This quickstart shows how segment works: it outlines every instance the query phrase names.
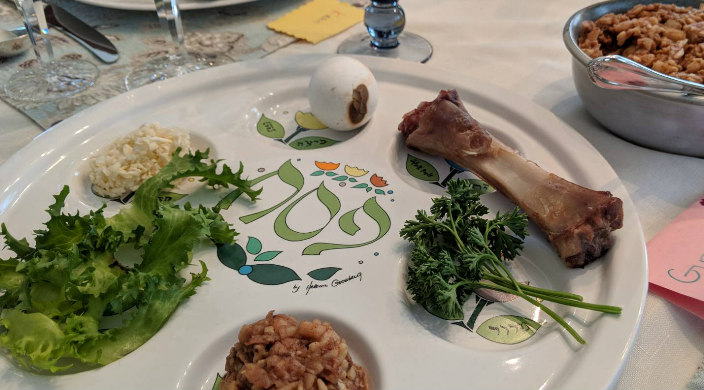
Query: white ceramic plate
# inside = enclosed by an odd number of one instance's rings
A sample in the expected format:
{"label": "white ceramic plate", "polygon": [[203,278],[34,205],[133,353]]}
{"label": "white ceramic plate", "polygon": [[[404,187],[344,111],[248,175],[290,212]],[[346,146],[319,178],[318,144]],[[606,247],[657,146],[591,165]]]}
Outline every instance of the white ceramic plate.
{"label": "white ceramic plate", "polygon": [[[322,318],[331,322],[348,343],[354,358],[366,367],[376,387],[389,389],[466,388],[578,388],[601,389],[614,384],[636,336],[647,289],[646,254],[640,224],[626,190],[610,166],[588,142],[549,112],[512,93],[463,75],[418,64],[362,57],[379,81],[379,106],[371,122],[359,131],[299,130],[294,115],[309,110],[305,93],[311,72],[324,57],[307,56],[238,63],[147,86],[99,104],[51,128],[0,166],[0,218],[16,236],[29,237],[47,219],[43,211],[65,183],[72,186],[65,212],[87,211],[103,202],[90,193],[85,160],[107,143],[149,121],[190,130],[198,147],[210,146],[214,156],[233,166],[242,161],[250,179],[279,172],[282,178],[298,171],[303,179],[296,196],[257,220],[252,214],[278,204],[296,191],[276,175],[261,182],[264,191],[257,205],[239,201],[223,214],[238,229],[247,264],[234,270],[220,263],[214,250],[205,248],[193,256],[207,263],[211,280],[186,301],[151,340],[121,360],[92,371],[54,377],[34,375],[15,368],[7,359],[0,360],[0,375],[4,389],[35,388],[149,388],[211,389],[217,375],[223,373],[225,358],[241,326],[264,317],[269,310],[296,315],[300,319]],[[605,257],[582,269],[567,269],[534,226],[522,256],[512,265],[518,277],[535,285],[582,294],[587,301],[623,306],[621,316],[600,315],[582,310],[556,308],[589,342],[581,347],[567,333],[541,313],[517,301],[492,304],[479,313],[472,332],[432,316],[410,300],[405,291],[405,270],[410,247],[397,235],[403,223],[445,191],[436,183],[453,174],[446,162],[406,149],[396,128],[402,115],[444,88],[456,88],[472,115],[508,144],[547,169],[588,187],[610,191],[624,201],[624,228],[614,232],[615,244]],[[497,316],[513,313],[544,323],[534,335],[515,345],[501,344],[480,336]],[[484,200],[494,210],[512,207],[500,194],[485,195]],[[339,210],[332,218],[320,199],[338,198]],[[280,222],[297,232],[322,231],[296,242]],[[279,272],[260,268],[256,278],[251,269],[265,263],[276,265]],[[465,306],[466,322],[476,306],[474,297]],[[344,244],[346,248],[334,249],[325,243]],[[263,285],[264,279],[282,284]],[[108,214],[120,206],[111,203]]]}
{"label": "white ceramic plate", "polygon": [[[100,7],[126,10],[143,11],[156,11],[155,5],[153,0],[77,0],[79,2]],[[179,8],[182,10],[208,9],[250,2],[258,0],[179,0]]]}

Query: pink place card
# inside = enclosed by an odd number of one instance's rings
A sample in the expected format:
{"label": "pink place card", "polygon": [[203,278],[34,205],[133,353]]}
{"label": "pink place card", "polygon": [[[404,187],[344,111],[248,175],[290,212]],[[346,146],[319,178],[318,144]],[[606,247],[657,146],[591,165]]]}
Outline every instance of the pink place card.
{"label": "pink place card", "polygon": [[704,198],[689,207],[647,243],[649,271],[650,290],[704,319]]}

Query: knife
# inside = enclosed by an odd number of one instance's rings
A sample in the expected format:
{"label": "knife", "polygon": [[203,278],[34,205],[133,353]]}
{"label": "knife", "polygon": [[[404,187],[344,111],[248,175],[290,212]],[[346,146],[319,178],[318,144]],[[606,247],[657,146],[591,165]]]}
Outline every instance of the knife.
{"label": "knife", "polygon": [[46,6],[44,10],[47,23],[55,27],[78,42],[102,61],[106,63],[113,63],[117,61],[119,57],[116,47],[102,34],[95,29],[69,13],[69,12],[55,4],[51,4]]}

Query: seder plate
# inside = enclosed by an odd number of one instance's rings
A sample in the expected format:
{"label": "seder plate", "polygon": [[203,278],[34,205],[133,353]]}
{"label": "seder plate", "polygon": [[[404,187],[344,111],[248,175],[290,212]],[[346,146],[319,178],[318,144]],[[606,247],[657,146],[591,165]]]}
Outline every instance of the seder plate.
{"label": "seder plate", "polygon": [[[379,103],[373,119],[362,129],[349,132],[306,129],[305,115],[309,110],[306,94],[309,77],[325,56],[299,56],[235,63],[137,89],[101,103],[49,129],[0,166],[0,218],[16,237],[29,237],[47,218],[44,211],[65,183],[71,186],[65,212],[87,212],[104,202],[90,192],[86,159],[110,142],[149,121],[190,130],[195,147],[210,148],[212,156],[236,167],[241,160],[250,179],[257,179],[264,190],[256,205],[240,199],[223,214],[240,233],[241,262],[228,266],[220,262],[214,248],[204,247],[193,255],[208,264],[210,280],[185,302],[151,340],[124,358],[99,369],[69,375],[43,376],[19,370],[6,358],[0,360],[0,375],[5,389],[36,388],[149,388],[211,389],[218,376],[224,374],[224,360],[242,325],[263,318],[270,309],[307,320],[318,318],[329,321],[347,342],[355,361],[365,366],[376,388],[400,389],[451,388],[608,388],[614,383],[634,342],[647,291],[647,263],[644,240],[638,218],[624,186],[607,162],[585,139],[546,110],[513,93],[469,77],[419,64],[374,58],[358,58],[369,66],[379,83]],[[588,342],[580,347],[564,330],[535,308],[518,301],[478,305],[482,300],[473,297],[465,304],[465,327],[433,317],[410,299],[405,289],[405,271],[411,247],[397,234],[405,221],[444,192],[443,183],[448,178],[472,178],[446,161],[407,149],[396,128],[402,115],[444,88],[456,88],[470,113],[497,137],[543,167],[586,187],[610,191],[624,201],[624,227],[614,233],[615,244],[605,257],[583,269],[567,269],[538,230],[532,225],[522,255],[511,264],[517,278],[538,286],[582,294],[585,300],[624,307],[620,317],[573,309],[556,309]],[[493,192],[482,197],[493,212],[513,207],[502,195]],[[509,315],[517,315],[540,325],[536,332],[502,322]],[[195,191],[191,201],[215,202],[212,193]],[[110,201],[105,214],[114,213],[120,205]],[[318,231],[304,237],[293,233]]]}

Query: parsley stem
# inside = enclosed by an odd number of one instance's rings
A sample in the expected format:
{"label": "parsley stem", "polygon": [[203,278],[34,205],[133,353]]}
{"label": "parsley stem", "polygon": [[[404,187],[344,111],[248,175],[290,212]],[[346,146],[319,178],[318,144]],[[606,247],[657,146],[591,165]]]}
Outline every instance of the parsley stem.
{"label": "parsley stem", "polygon": [[[522,284],[523,290],[526,294],[536,298],[545,300],[568,306],[612,314],[619,314],[622,312],[622,308],[615,306],[583,302],[583,297],[573,294],[552,290],[529,286]],[[487,280],[507,288],[511,288],[511,283],[505,280],[500,279],[492,275],[485,274],[483,277]]]}
{"label": "parsley stem", "polygon": [[575,340],[581,344],[586,344],[586,342],[577,332],[573,327],[566,322],[563,318],[553,311],[546,306],[532,298],[522,293],[521,292],[520,296],[529,302],[536,306],[540,308],[547,314],[564,327],[575,339]]}
{"label": "parsley stem", "polygon": [[[583,301],[583,296],[571,293],[554,290],[547,289],[534,286],[526,285],[528,284],[519,283],[523,291],[527,293],[532,292],[549,295],[555,297],[560,297],[572,300],[579,301]],[[492,274],[486,273],[483,276],[483,278],[489,280],[494,283],[501,285],[505,287],[509,287],[512,284],[504,278]]]}
{"label": "parsley stem", "polygon": [[512,283],[515,289],[520,292],[521,288],[518,283],[503,262],[494,252],[489,246],[489,234],[492,229],[501,229],[494,224],[496,223],[490,222],[485,229],[483,236],[483,240],[482,244],[487,254],[489,254],[492,256],[491,263],[493,263],[503,270],[506,276]]}
{"label": "parsley stem", "polygon": [[491,261],[490,263],[486,264],[486,267],[493,272],[487,273],[498,278],[500,278],[505,281],[510,285],[512,285],[513,284],[509,282],[511,281],[505,277],[501,275],[501,273]]}
{"label": "parsley stem", "polygon": [[480,287],[491,289],[515,295],[519,296],[535,306],[541,309],[557,322],[575,338],[575,340],[581,344],[586,344],[586,342],[577,332],[574,328],[565,321],[562,317],[541,303],[524,293],[513,290],[495,284],[482,282],[477,282],[476,285]]}
{"label": "parsley stem", "polygon": [[552,296],[534,292],[526,292],[526,294],[530,295],[536,298],[545,300],[568,306],[579,308],[582,308],[595,311],[612,314],[621,314],[622,310],[620,307],[613,306],[600,304],[596,304],[580,301],[576,301]]}
{"label": "parsley stem", "polygon": [[497,258],[493,260],[506,274],[508,278],[512,283],[514,287],[518,292],[522,292],[522,290],[518,283],[503,262]]}
{"label": "parsley stem", "polygon": [[[447,229],[452,235],[456,241],[457,244],[460,249],[460,251],[465,251],[465,246],[463,242],[459,236],[456,230],[453,226],[449,226],[445,224],[439,224]],[[450,222],[454,225],[454,220]]]}

